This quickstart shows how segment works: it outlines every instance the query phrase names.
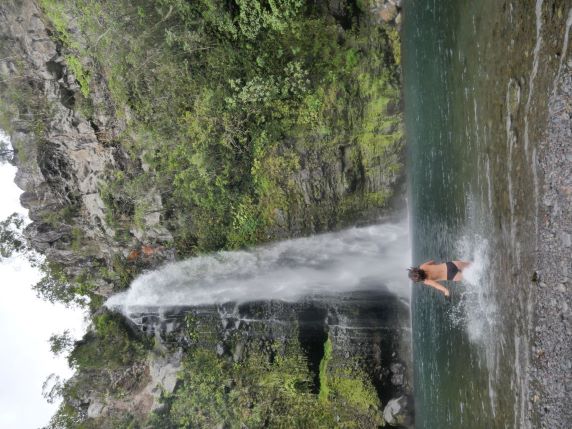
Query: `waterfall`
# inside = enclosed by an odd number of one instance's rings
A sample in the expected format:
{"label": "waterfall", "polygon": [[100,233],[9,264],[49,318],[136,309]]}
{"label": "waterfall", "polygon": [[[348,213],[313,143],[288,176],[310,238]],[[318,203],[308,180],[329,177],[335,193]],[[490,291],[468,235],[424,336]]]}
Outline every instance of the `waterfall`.
{"label": "waterfall", "polygon": [[126,313],[130,307],[143,306],[163,307],[220,304],[227,302],[241,303],[262,300],[295,301],[303,297],[328,295],[386,287],[392,293],[409,300],[409,282],[405,271],[410,263],[410,248],[407,220],[397,223],[387,223],[364,227],[356,227],[337,232],[283,241],[242,251],[223,251],[168,264],[157,270],[143,274],[135,279],[128,290],[113,296],[106,303],[107,307],[119,309]]}

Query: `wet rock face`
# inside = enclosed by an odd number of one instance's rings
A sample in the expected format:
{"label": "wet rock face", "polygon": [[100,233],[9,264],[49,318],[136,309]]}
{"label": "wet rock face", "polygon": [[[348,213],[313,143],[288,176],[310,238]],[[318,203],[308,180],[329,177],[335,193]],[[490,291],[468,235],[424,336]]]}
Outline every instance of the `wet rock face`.
{"label": "wet rock face", "polygon": [[[185,330],[186,316],[191,314],[200,336],[193,347],[204,347],[216,352],[218,356],[238,363],[252,348],[261,349],[271,360],[281,347],[272,347],[273,343],[285,344],[293,338],[297,338],[305,355],[308,368],[313,375],[313,393],[320,392],[319,368],[324,356],[324,344],[328,338],[332,345],[332,354],[327,366],[331,372],[348,374],[363,373],[373,385],[383,407],[393,398],[411,393],[410,350],[409,310],[405,304],[387,292],[365,292],[307,300],[297,303],[286,303],[277,301],[193,308],[152,309],[148,308],[132,309],[129,316],[137,328],[155,337],[168,348],[190,347],[190,341]],[[402,422],[410,422],[411,407],[404,404],[397,414],[403,414]]]}

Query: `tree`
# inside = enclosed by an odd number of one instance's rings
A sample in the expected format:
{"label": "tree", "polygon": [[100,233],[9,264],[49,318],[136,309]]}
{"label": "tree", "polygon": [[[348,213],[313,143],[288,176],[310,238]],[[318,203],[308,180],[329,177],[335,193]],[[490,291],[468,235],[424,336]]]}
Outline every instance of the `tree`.
{"label": "tree", "polygon": [[8,258],[18,253],[25,254],[29,249],[22,234],[22,230],[24,222],[23,216],[17,213],[13,213],[9,217],[2,221],[0,221],[0,260],[3,258]]}
{"label": "tree", "polygon": [[47,402],[51,404],[58,400],[62,395],[64,387],[64,383],[60,377],[53,373],[43,382],[42,388],[42,394],[47,401]]}
{"label": "tree", "polygon": [[45,261],[38,266],[44,275],[42,279],[32,287],[39,297],[53,303],[58,302],[68,306],[74,303],[79,304],[85,304],[84,300],[80,297],[76,296],[75,289],[69,280],[62,265],[54,262]]}
{"label": "tree", "polygon": [[12,163],[14,159],[14,151],[11,147],[6,141],[2,140],[0,140],[0,164],[8,163]]}
{"label": "tree", "polygon": [[75,342],[69,331],[70,330],[66,330],[60,335],[54,334],[50,336],[49,340],[51,353],[52,352],[56,357],[63,353],[71,351],[72,348]]}

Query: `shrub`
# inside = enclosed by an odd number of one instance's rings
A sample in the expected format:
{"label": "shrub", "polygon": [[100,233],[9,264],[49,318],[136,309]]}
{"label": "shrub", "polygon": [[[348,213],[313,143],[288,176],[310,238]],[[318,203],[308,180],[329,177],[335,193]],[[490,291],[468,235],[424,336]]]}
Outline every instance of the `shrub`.
{"label": "shrub", "polygon": [[69,366],[82,370],[100,370],[106,368],[112,370],[133,365],[137,361],[143,359],[145,355],[145,350],[148,344],[139,340],[131,331],[122,316],[112,312],[106,311],[93,318],[93,330],[88,332],[81,340],[76,343],[68,358]]}

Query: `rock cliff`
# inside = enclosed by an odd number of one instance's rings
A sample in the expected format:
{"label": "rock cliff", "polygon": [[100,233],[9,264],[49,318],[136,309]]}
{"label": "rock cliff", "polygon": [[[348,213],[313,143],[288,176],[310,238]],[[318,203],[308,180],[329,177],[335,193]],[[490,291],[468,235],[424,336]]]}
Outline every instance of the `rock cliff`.
{"label": "rock cliff", "polygon": [[[156,149],[159,161],[142,144],[156,137],[137,98],[137,88],[126,89],[127,101],[119,102],[117,86],[124,79],[101,57],[77,54],[86,51],[94,54],[107,37],[137,25],[121,14],[115,23],[102,11],[92,17],[99,33],[91,34],[77,11],[61,10],[48,1],[16,0],[0,4],[0,89],[1,93],[0,126],[10,134],[18,170],[16,182],[24,191],[20,200],[33,222],[24,230],[31,247],[47,257],[44,297],[71,302],[78,296],[89,298],[94,323],[84,339],[77,344],[69,360],[79,371],[63,388],[65,404],[55,419],[61,423],[86,419],[102,427],[119,427],[126,422],[141,421],[150,413],[169,406],[169,393],[177,392],[177,372],[194,362],[185,349],[198,340],[188,337],[187,314],[194,314],[192,321],[203,328],[201,349],[216,353],[223,366],[249,359],[260,359],[270,368],[265,376],[284,376],[273,365],[276,348],[299,347],[283,356],[287,363],[301,355],[308,368],[299,371],[303,386],[294,387],[315,399],[328,385],[333,394],[320,400],[337,404],[339,394],[366,426],[382,417],[379,407],[394,395],[410,392],[406,320],[406,307],[388,298],[384,309],[359,301],[308,303],[294,306],[278,303],[252,304],[224,316],[219,308],[179,310],[169,325],[159,316],[141,315],[141,329],[158,333],[156,348],[99,309],[103,298],[127,286],[134,275],[163,262],[194,253],[203,236],[216,227],[218,214],[223,220],[227,242],[209,238],[210,248],[239,246],[322,231],[374,219],[387,209],[389,198],[401,179],[402,138],[398,91],[393,83],[371,83],[367,74],[372,67],[389,82],[396,77],[379,64],[369,64],[362,45],[327,61],[340,61],[340,69],[354,67],[369,105],[336,107],[336,96],[350,99],[356,88],[336,89],[336,79],[310,97],[295,99],[306,108],[293,122],[300,130],[311,129],[306,135],[283,138],[283,146],[267,144],[266,153],[255,144],[251,154],[236,146],[245,142],[237,138],[230,143],[237,166],[245,164],[252,183],[231,183],[224,192],[247,188],[249,192],[220,203],[217,195],[185,205],[180,204],[192,191],[176,194],[172,189],[182,181],[179,171],[159,170],[165,156],[185,146],[184,142]],[[343,32],[358,21],[355,2],[323,2],[320,6],[340,47],[351,34]],[[142,27],[154,29],[174,18],[173,7],[160,10],[151,2],[148,10],[136,10]],[[122,347],[119,362],[101,363],[88,353],[101,354],[107,340]],[[390,32],[376,30],[376,49],[388,49]],[[304,74],[285,66],[284,86]],[[202,164],[193,165],[190,190],[200,191],[192,180],[204,173]],[[145,23],[146,12],[161,19],[152,27]],[[355,394],[371,402],[371,410],[356,403]],[[302,80],[287,95],[306,90]],[[395,66],[392,52],[378,55]],[[143,177],[136,194],[128,187]],[[288,101],[275,101],[288,114]],[[375,100],[378,91],[388,91],[389,96]],[[364,37],[348,44],[371,43]],[[353,134],[344,129],[350,125],[360,130]],[[320,97],[333,104],[323,108]],[[175,123],[189,119],[185,112]],[[152,59],[142,57],[143,67]],[[188,158],[198,163],[196,153]],[[374,26],[377,18],[366,19]]]}
{"label": "rock cliff", "polygon": [[[384,423],[380,417],[384,406],[393,398],[403,396],[400,401],[404,404],[411,399],[412,387],[410,364],[410,330],[408,306],[380,286],[376,292],[360,292],[337,296],[316,297],[296,303],[274,301],[189,308],[130,308],[129,318],[140,330],[155,338],[167,350],[205,349],[214,351],[213,359],[246,366],[250,357],[259,353],[271,361],[289,358],[288,346],[297,343],[300,347],[299,363],[309,375],[310,391],[333,404],[336,411],[345,422],[350,417],[359,421],[358,427],[369,427]],[[401,406],[402,424],[410,425],[413,409],[411,403]],[[113,413],[115,404],[109,403],[107,409],[97,408],[102,413],[97,417]],[[157,391],[151,406],[157,410],[161,407]],[[181,368],[175,360],[171,367],[171,376]],[[374,393],[373,399],[364,393],[369,389]],[[185,360],[184,355],[176,354],[177,358]],[[153,386],[156,380],[152,379],[149,385]],[[174,383],[169,391],[176,389]]]}
{"label": "rock cliff", "polygon": [[[120,149],[107,145],[100,132],[103,128],[109,133],[119,133],[123,125],[116,118],[113,111],[103,111],[88,121],[75,107],[77,98],[81,96],[79,85],[61,53],[61,48],[52,38],[52,33],[46,25],[44,15],[34,1],[3,3],[0,12],[0,22],[3,59],[1,63],[3,107],[3,126],[10,135],[15,151],[18,170],[16,182],[24,191],[21,197],[21,204],[28,209],[32,222],[27,228],[25,234],[34,249],[46,255],[47,259],[63,265],[71,276],[77,276],[84,267],[93,264],[95,260],[110,261],[113,255],[122,250],[113,239],[112,231],[106,225],[104,212],[105,206],[98,192],[100,182],[104,180],[109,168],[118,168],[121,157]],[[94,85],[93,99],[105,104],[104,86]],[[103,294],[105,284],[101,284]]]}
{"label": "rock cliff", "polygon": [[[1,125],[10,135],[16,151],[17,183],[24,191],[20,202],[29,209],[32,222],[25,233],[33,247],[64,268],[71,279],[89,271],[97,293],[107,296],[113,289],[113,278],[103,279],[94,272],[137,260],[148,266],[174,257],[173,237],[180,233],[180,219],[169,218],[173,203],[166,207],[163,200],[170,192],[160,191],[151,182],[124,213],[113,209],[126,191],[119,186],[106,194],[102,191],[120,172],[131,177],[143,176],[151,167],[145,163],[145,153],[131,154],[118,141],[133,132],[129,125],[134,115],[128,104],[120,104],[110,95],[108,70],[88,56],[80,58],[80,67],[69,46],[88,46],[91,42],[80,28],[78,18],[70,17],[63,38],[61,24],[55,23],[35,1],[5,2],[1,10],[1,63],[3,108]],[[286,202],[272,209],[271,220],[257,239],[269,240],[295,236],[336,228],[359,221],[375,219],[387,204],[386,199],[401,178],[401,137],[386,148],[361,147],[351,135],[340,136],[337,147],[324,147],[310,142],[317,137],[310,135],[302,146],[296,144],[297,169],[282,180],[287,189]],[[378,113],[392,119],[371,134],[382,141],[393,135],[401,135],[397,101],[385,101]],[[338,11],[336,16],[355,12],[348,4],[326,4],[325,10]],[[139,207],[146,207],[138,222],[132,213]],[[89,88],[86,99],[84,74],[89,74]],[[190,212],[190,223],[196,222]]]}

